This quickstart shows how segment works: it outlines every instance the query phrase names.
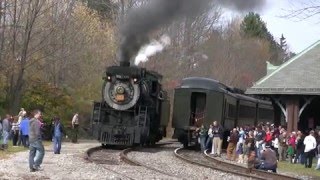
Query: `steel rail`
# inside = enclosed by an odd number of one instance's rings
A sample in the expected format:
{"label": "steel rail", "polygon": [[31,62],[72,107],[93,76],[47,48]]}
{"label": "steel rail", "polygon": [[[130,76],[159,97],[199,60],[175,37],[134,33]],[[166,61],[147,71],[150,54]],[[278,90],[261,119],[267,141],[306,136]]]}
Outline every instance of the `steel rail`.
{"label": "steel rail", "polygon": [[213,162],[208,161],[205,163],[193,160],[186,157],[179,153],[179,151],[181,151],[185,148],[176,148],[174,152],[175,156],[184,161],[188,162],[188,163],[204,167],[219,171],[227,173],[230,173],[235,175],[242,176],[248,178],[255,179],[259,179],[261,180],[266,178],[264,178],[258,177],[254,175],[249,174],[245,172],[241,172],[234,170],[229,169],[222,166],[220,166],[217,164],[211,163]]}
{"label": "steel rail", "polygon": [[[171,173],[169,173],[159,169],[151,167],[150,166],[137,161],[133,159],[128,157],[128,154],[133,151],[137,151],[142,148],[130,148],[123,150],[120,154],[120,156],[121,160],[122,160],[127,163],[132,165],[141,166],[145,168],[162,174],[166,175],[170,177],[173,177],[181,179],[181,177],[179,177]],[[165,144],[160,144],[163,145]]]}
{"label": "steel rail", "polygon": [[208,159],[221,166],[224,166],[230,169],[236,170],[250,174],[260,177],[264,179],[271,179],[288,180],[295,180],[299,178],[297,178],[281,174],[270,172],[254,169],[253,169],[239,165],[230,163],[211,156],[207,153],[207,149],[205,152],[204,150],[204,156]]}

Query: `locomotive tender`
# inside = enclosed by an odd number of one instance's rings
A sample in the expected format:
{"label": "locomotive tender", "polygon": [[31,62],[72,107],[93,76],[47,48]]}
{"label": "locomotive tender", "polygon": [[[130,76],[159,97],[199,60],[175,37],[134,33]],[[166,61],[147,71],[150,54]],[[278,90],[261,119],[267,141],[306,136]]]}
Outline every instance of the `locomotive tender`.
{"label": "locomotive tender", "polygon": [[181,86],[176,88],[174,94],[174,98],[172,122],[172,127],[175,128],[173,138],[176,138],[185,146],[197,143],[197,139],[194,132],[196,128],[201,126],[203,123],[207,128],[213,121],[217,121],[224,129],[224,141],[225,143],[231,129],[237,126],[250,125],[256,125],[261,122],[273,122],[274,114],[273,106],[271,102],[254,98],[241,94],[240,90],[229,87],[212,79],[196,77],[190,77],[182,80]]}
{"label": "locomotive tender", "polygon": [[116,66],[107,67],[102,94],[102,100],[99,102],[94,102],[94,107],[91,120],[92,122],[92,132],[94,137],[99,140],[103,146],[110,145],[122,145],[126,146],[139,145],[148,145],[160,141],[166,134],[166,129],[169,117],[170,105],[166,93],[161,86],[161,82],[162,76],[156,72],[148,71],[144,68],[133,66],[127,63]]}

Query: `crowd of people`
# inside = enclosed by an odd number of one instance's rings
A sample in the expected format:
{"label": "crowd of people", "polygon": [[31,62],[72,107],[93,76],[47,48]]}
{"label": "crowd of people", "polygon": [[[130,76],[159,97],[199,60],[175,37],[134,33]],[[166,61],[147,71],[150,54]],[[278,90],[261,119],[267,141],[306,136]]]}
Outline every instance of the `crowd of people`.
{"label": "crowd of people", "polygon": [[[320,131],[310,130],[308,132],[304,133],[300,131],[294,132],[288,132],[284,127],[280,126],[276,127],[274,124],[266,123],[261,123],[257,126],[249,126],[237,127],[231,130],[227,137],[227,149],[226,160],[235,161],[238,163],[247,163],[250,168],[254,168],[276,172],[278,161],[287,161],[291,163],[301,163],[307,168],[311,168],[313,158],[317,156],[317,164],[315,168],[316,170],[320,170]],[[221,149],[223,140],[226,135],[223,127],[215,121],[207,129],[203,124],[197,131],[202,152],[207,149],[211,150],[211,154],[214,156],[221,156]]]}
{"label": "crowd of people", "polygon": [[[43,121],[42,114],[40,110],[35,110],[31,112],[27,112],[22,107],[21,110],[17,116],[12,116],[8,114],[5,117],[0,123],[0,139],[2,142],[0,149],[3,150],[7,149],[8,147],[9,140],[12,140],[13,147],[20,146],[22,145],[30,150],[29,155],[29,167],[31,172],[42,170],[41,166],[42,162],[45,152],[45,150],[42,142],[43,138],[43,132],[45,123]],[[66,133],[63,125],[60,121],[60,117],[54,117],[51,122],[50,127],[50,132],[53,144],[53,150],[54,154],[60,154],[61,148],[62,139]],[[79,121],[78,112],[73,117],[71,124],[75,132],[73,142],[77,142],[77,135],[78,131]]]}

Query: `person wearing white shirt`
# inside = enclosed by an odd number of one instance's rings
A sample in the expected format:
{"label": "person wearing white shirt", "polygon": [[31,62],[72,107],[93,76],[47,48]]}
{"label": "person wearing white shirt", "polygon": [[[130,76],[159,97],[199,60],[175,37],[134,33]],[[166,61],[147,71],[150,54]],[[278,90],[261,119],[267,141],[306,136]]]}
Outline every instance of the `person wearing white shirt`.
{"label": "person wearing white shirt", "polygon": [[72,127],[74,131],[74,135],[72,141],[73,143],[77,143],[78,139],[78,135],[79,123],[79,114],[77,113],[76,112],[72,119]]}
{"label": "person wearing white shirt", "polygon": [[315,152],[316,144],[317,146],[316,140],[314,136],[314,132],[315,131],[311,130],[308,136],[305,137],[304,142],[305,147],[304,151],[306,155],[305,167],[307,168],[311,168],[312,166],[312,162]]}

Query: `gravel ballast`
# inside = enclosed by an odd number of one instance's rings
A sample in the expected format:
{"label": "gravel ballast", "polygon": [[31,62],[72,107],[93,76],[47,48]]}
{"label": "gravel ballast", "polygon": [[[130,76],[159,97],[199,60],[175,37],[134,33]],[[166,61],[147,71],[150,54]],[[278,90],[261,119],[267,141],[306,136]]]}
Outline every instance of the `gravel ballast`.
{"label": "gravel ballast", "polygon": [[227,173],[195,165],[190,164],[175,157],[173,153],[174,148],[164,147],[166,148],[152,149],[147,149],[143,151],[129,153],[129,157],[137,161],[145,164],[153,168],[163,171],[167,173],[171,173],[180,179],[221,179],[228,180],[228,179],[232,180],[249,179],[247,178],[237,176]]}

